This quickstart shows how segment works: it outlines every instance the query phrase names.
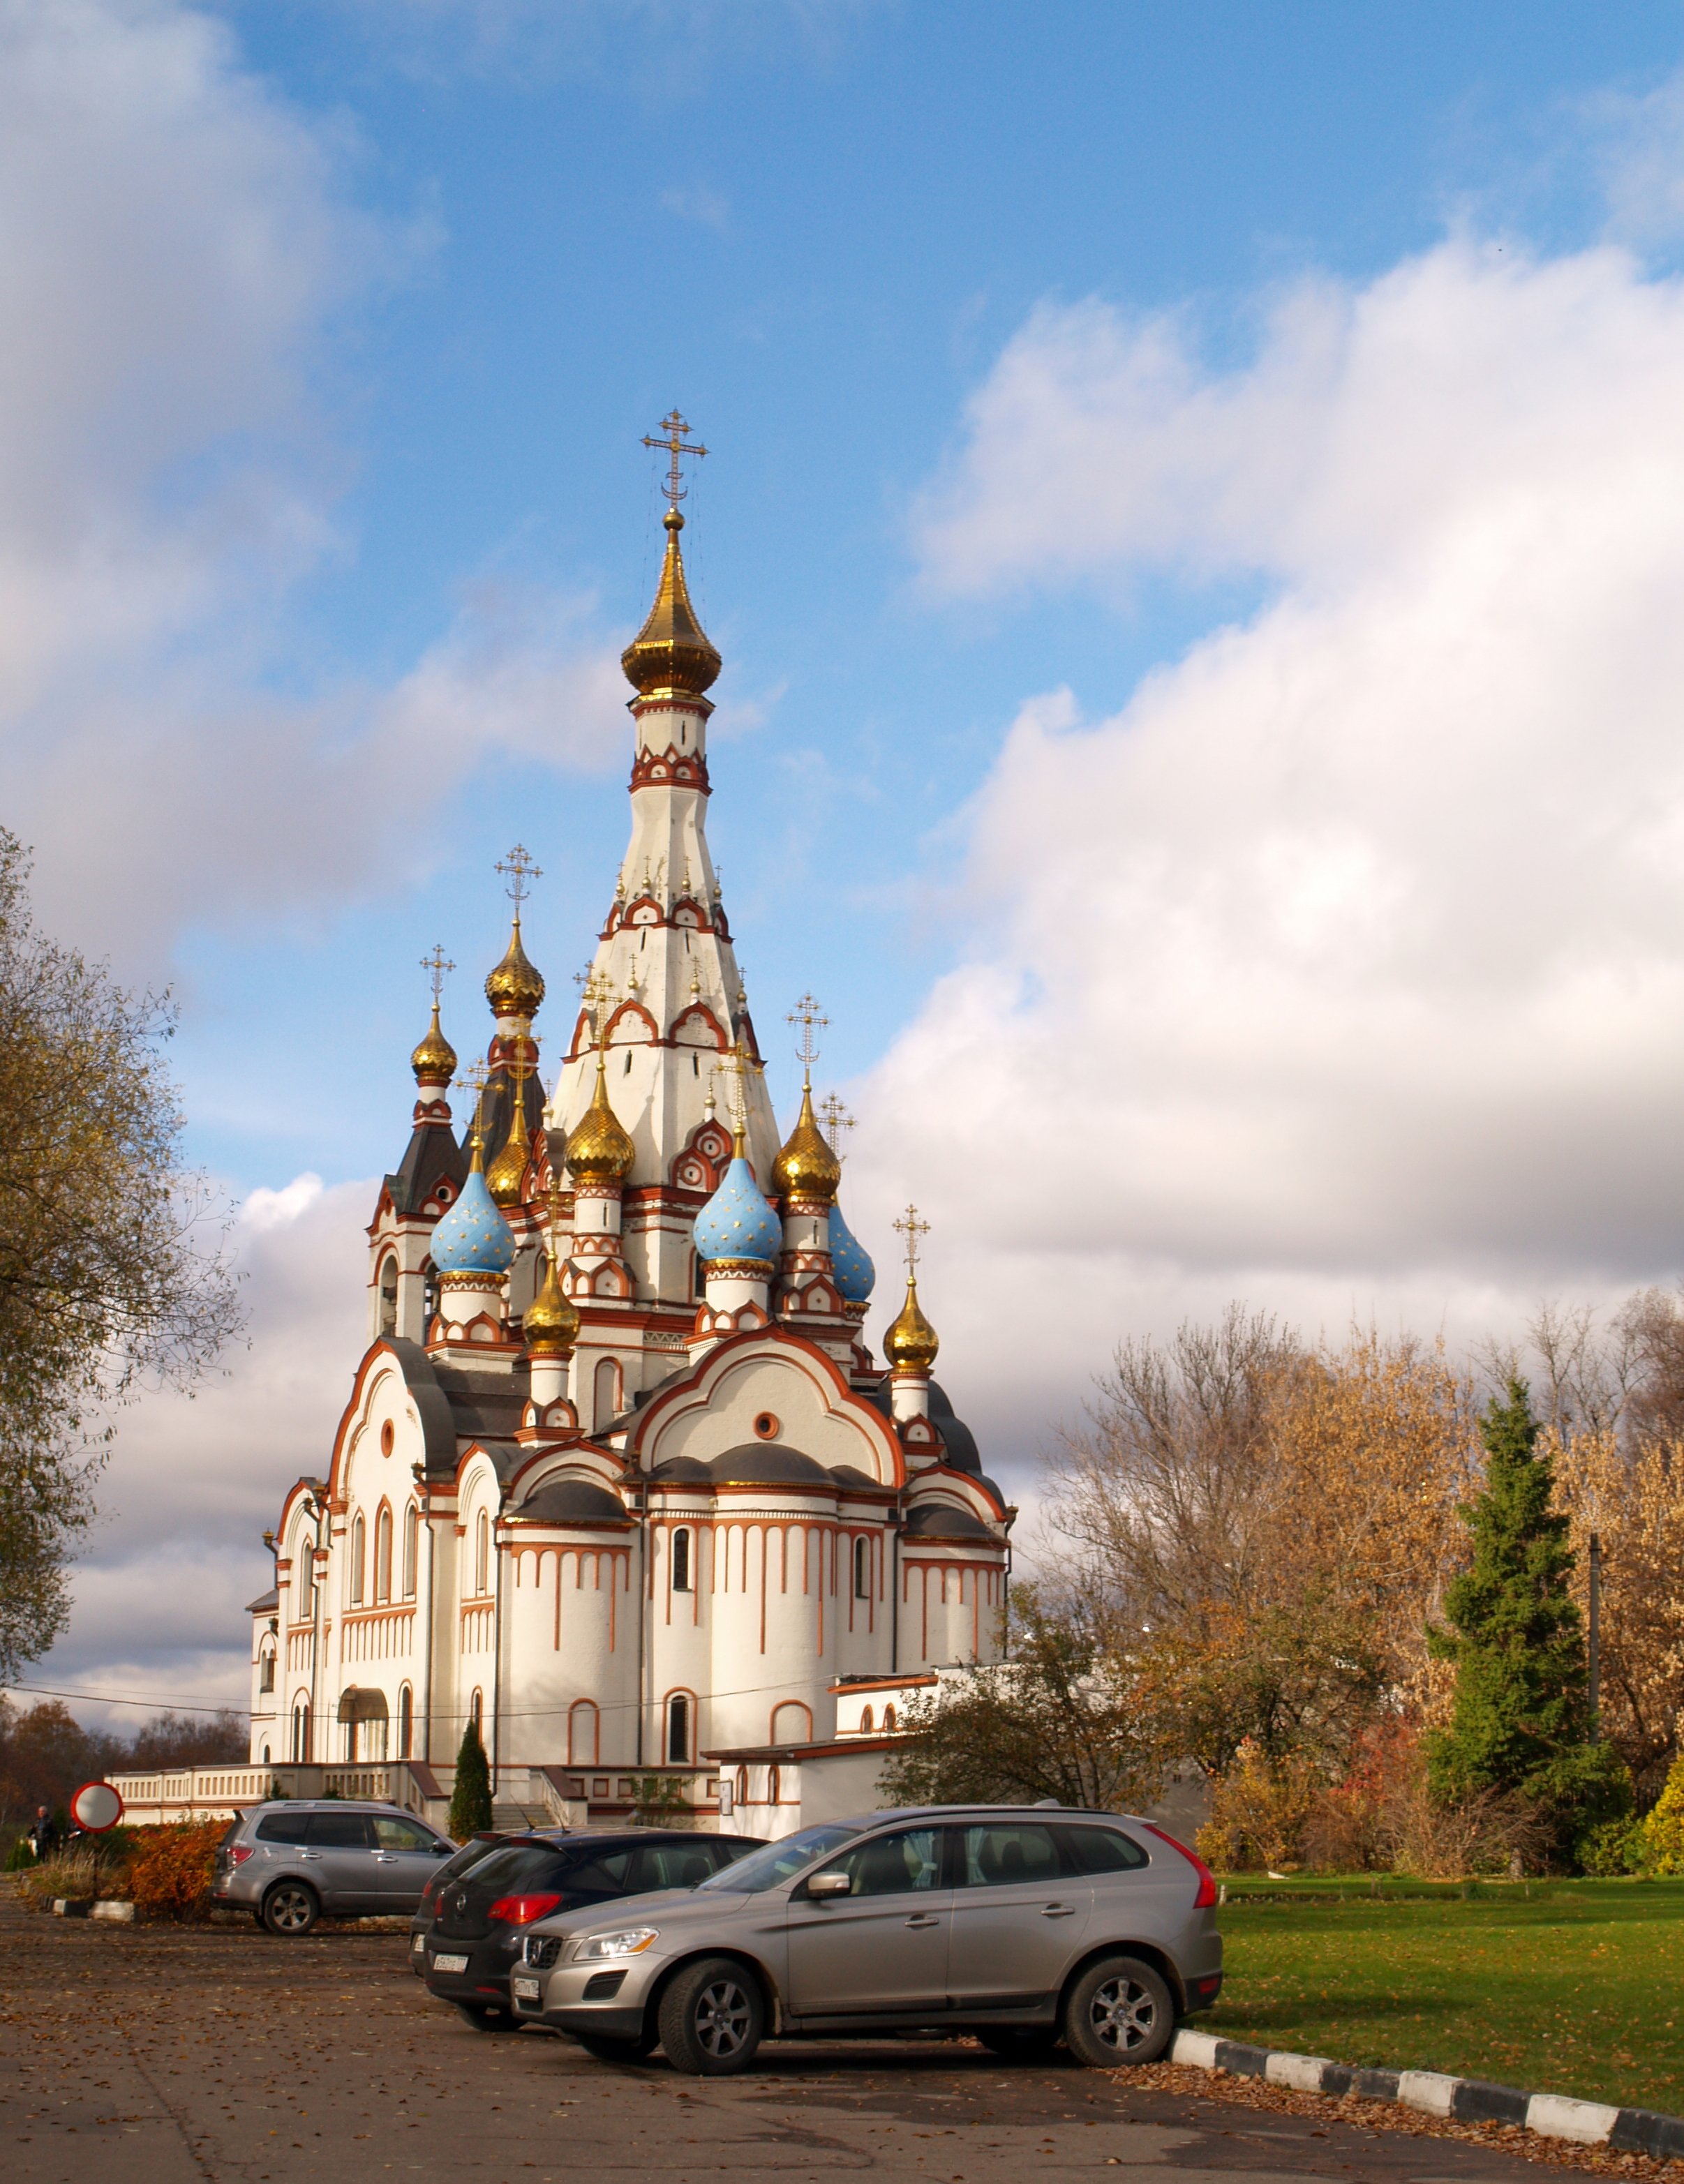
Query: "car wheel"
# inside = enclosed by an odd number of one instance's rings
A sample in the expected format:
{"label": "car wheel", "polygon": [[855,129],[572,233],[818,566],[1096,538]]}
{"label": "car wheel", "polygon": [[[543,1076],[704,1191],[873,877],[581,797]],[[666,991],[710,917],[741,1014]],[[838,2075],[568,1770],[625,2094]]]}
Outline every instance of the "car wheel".
{"label": "car wheel", "polygon": [[300,1880],[282,1880],[270,1888],[264,1897],[260,1915],[262,1923],[270,1933],[282,1937],[295,1938],[307,1935],[314,1927],[321,1914],[320,1902],[313,1889]]}
{"label": "car wheel", "polygon": [[764,2033],[765,2007],[757,1983],[740,1964],[723,1958],[701,1960],[681,1970],[662,1995],[659,2013],[660,2042],[673,2070],[688,2075],[721,2075],[744,2070],[752,2061]]}
{"label": "car wheel", "polygon": [[1006,2062],[1029,2064],[1045,2062],[1052,2057],[1059,2042],[1056,2029],[1041,2027],[997,2027],[977,2031],[974,2036],[986,2049]]}
{"label": "car wheel", "polygon": [[460,2002],[455,2005],[464,2020],[476,2031],[486,2033],[500,2033],[518,2029],[511,2011],[502,2005]]}
{"label": "car wheel", "polygon": [[1154,2062],[1167,2050],[1174,2031],[1174,2010],[1169,1990],[1161,1974],[1140,1959],[1117,1956],[1092,1966],[1074,1982],[1065,2000],[1061,2025],[1066,2042],[1079,2061],[1091,2067],[1106,2068]]}
{"label": "car wheel", "polygon": [[574,2036],[584,2051],[596,2059],[609,2063],[628,2064],[642,2061],[650,2053],[655,2043],[652,2036],[628,2037],[593,2034],[578,2034]]}

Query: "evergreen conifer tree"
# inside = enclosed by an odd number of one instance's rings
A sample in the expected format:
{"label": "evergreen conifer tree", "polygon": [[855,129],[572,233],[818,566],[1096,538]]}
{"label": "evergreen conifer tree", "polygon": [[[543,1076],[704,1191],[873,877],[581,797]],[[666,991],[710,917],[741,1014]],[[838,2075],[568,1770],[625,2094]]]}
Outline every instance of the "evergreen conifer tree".
{"label": "evergreen conifer tree", "polygon": [[472,1834],[490,1829],[493,1817],[488,1763],[477,1723],[470,1717],[457,1755],[455,1778],[448,1819],[448,1832],[457,1842],[465,1842]]}
{"label": "evergreen conifer tree", "polygon": [[1450,1804],[1486,1791],[1518,1795],[1536,1813],[1553,1863],[1571,1863],[1575,1843],[1599,1825],[1630,1811],[1631,1780],[1613,1747],[1596,1740],[1587,1707],[1587,1668],[1581,1618],[1567,1587],[1573,1560],[1565,1516],[1552,1511],[1553,1467],[1537,1446],[1539,1434],[1525,1382],[1511,1377],[1505,1398],[1494,1397],[1479,1426],[1487,1459],[1483,1488],[1461,1512],[1473,1538],[1473,1563],[1447,1588],[1444,1608],[1453,1629],[1430,1632],[1432,1652],[1457,1666],[1456,1696],[1451,1724],[1426,1740],[1430,1778],[1435,1796]]}

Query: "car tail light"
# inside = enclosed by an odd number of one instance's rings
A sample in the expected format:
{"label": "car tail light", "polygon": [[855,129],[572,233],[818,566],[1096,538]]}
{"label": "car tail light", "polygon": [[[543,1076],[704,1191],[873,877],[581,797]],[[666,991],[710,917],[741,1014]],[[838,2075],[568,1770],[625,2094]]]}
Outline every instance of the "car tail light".
{"label": "car tail light", "polygon": [[226,1852],[231,1865],[237,1866],[243,1864],[254,1854],[255,1846],[248,1844],[241,1844],[230,1847]]}
{"label": "car tail light", "polygon": [[1147,1830],[1164,1841],[1192,1865],[1200,1878],[1194,1908],[1213,1908],[1218,1903],[1218,1889],[1214,1875],[1197,1853],[1153,1823],[1145,1822]]}
{"label": "car tail light", "polygon": [[527,1925],[546,1915],[559,1907],[563,1898],[559,1893],[514,1894],[497,1899],[489,1907],[487,1915],[489,1919],[518,1925]]}

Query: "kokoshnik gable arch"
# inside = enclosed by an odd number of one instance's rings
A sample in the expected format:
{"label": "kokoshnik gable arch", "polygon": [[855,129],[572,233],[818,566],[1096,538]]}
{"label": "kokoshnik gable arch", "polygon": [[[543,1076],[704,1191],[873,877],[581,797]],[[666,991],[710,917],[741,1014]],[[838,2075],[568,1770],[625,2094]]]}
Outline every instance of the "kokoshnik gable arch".
{"label": "kokoshnik gable arch", "polygon": [[466,1719],[477,1719],[504,1796],[540,1779],[580,1812],[624,1809],[633,1772],[665,1771],[693,1806],[754,1832],[778,1833],[871,1796],[897,1686],[996,1652],[1012,1515],[932,1372],[939,1344],[917,1297],[917,1217],[909,1211],[907,1292],[878,1364],[863,1336],[876,1273],[836,1204],[842,1164],[813,1107],[815,1003],[797,1005],[806,1078],[793,1128],[779,1133],[707,838],[709,691],[722,664],[689,600],[680,541],[686,426],[674,415],[665,554],[655,604],[624,657],[633,727],[630,838],[548,1100],[533,1029],[546,985],[524,950],[520,910],[539,868],[522,847],[499,865],[515,905],[510,946],[484,982],[493,1023],[463,1139],[449,1101],[458,1060],[439,1024],[444,956],[434,951],[432,1021],[410,1059],[417,1088],[408,1146],[382,1187],[369,1228],[368,1343],[324,1472],[290,1490],[277,1528],[276,1591],[254,1604],[253,1759],[407,1762],[432,1780],[454,1760]]}

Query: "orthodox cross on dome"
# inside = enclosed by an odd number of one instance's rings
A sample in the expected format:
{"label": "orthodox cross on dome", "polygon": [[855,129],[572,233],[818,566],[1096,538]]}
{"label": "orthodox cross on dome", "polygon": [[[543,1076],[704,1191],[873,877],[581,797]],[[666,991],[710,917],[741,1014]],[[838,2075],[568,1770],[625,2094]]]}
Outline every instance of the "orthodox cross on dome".
{"label": "orthodox cross on dome", "polygon": [[580,991],[581,1006],[586,1016],[592,1045],[600,1043],[600,1011],[613,997],[613,989],[607,978],[589,966],[585,970],[575,975],[575,982]]}
{"label": "orthodox cross on dome", "polygon": [[484,1061],[476,1061],[461,1078],[456,1080],[455,1089],[471,1091],[474,1095],[474,1115],[470,1142],[483,1143],[481,1128],[481,1106],[488,1079],[488,1067]]}
{"label": "orthodox cross on dome", "polygon": [[421,961],[421,967],[429,974],[431,988],[435,1010],[441,1005],[443,987],[446,975],[454,971],[456,967],[454,961],[445,957],[442,944],[436,944],[433,952]]}
{"label": "orthodox cross on dome", "polygon": [[915,1276],[923,1238],[929,1233],[929,1224],[921,1218],[915,1205],[909,1204],[902,1216],[893,1222],[892,1226],[905,1239],[904,1250],[909,1277]]}
{"label": "orthodox cross on dome", "polygon": [[692,428],[676,409],[661,421],[660,432],[666,437],[643,436],[642,444],[652,449],[666,448],[670,458],[668,478],[661,483],[661,491],[675,510],[679,501],[687,495],[688,489],[682,482],[681,461],[687,457],[704,458],[709,452],[705,447],[691,440]]}
{"label": "orthodox cross on dome", "polygon": [[506,891],[513,903],[516,924],[520,922],[521,904],[530,892],[530,882],[542,877],[542,872],[521,844],[517,844],[493,869],[508,881]]}
{"label": "orthodox cross on dome", "polygon": [[845,1134],[856,1127],[856,1119],[834,1092],[829,1094],[819,1103],[818,1112],[824,1127],[824,1134],[832,1150],[839,1159],[845,1157],[841,1150],[841,1140]]}
{"label": "orthodox cross on dome", "polygon": [[797,1057],[803,1061],[805,1080],[810,1086],[812,1063],[817,1057],[819,1048],[816,1035],[817,1031],[828,1027],[829,1022],[814,996],[809,992],[803,994],[786,1017],[786,1022],[800,1027],[800,1034],[796,1045]]}
{"label": "orthodox cross on dome", "polygon": [[715,1066],[714,1075],[722,1075],[728,1079],[727,1104],[731,1118],[735,1152],[739,1157],[744,1154],[746,1143],[747,1080],[755,1072],[755,1065],[749,1056],[744,1041],[739,1037],[728,1056]]}

